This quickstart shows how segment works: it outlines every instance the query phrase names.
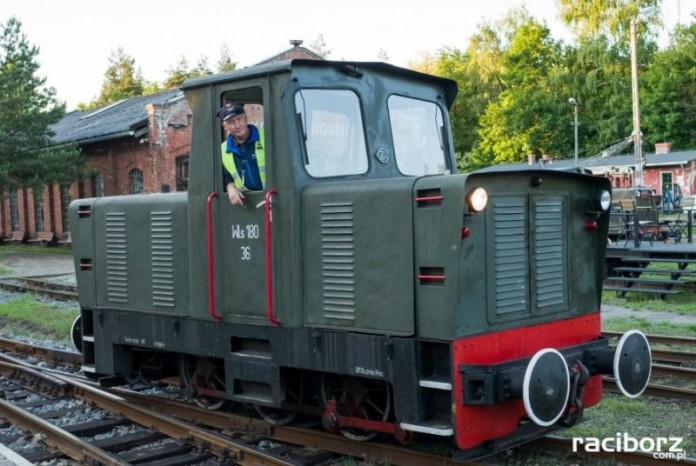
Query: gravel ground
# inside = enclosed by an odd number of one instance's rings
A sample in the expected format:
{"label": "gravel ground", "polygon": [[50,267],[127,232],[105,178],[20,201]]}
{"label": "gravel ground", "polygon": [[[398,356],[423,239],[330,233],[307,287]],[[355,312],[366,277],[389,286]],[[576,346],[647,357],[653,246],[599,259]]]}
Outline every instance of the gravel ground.
{"label": "gravel ground", "polygon": [[613,305],[608,305],[604,304],[601,309],[603,321],[633,317],[638,318],[647,318],[656,323],[663,322],[668,322],[677,325],[696,325],[696,315],[681,315],[676,313],[644,310],[635,310]]}
{"label": "gravel ground", "polygon": [[52,281],[56,281],[75,284],[75,269],[72,255],[64,253],[56,254],[25,253],[14,251],[5,251],[0,260],[0,268],[4,269],[5,273],[0,274],[5,276],[40,277],[45,277]]}

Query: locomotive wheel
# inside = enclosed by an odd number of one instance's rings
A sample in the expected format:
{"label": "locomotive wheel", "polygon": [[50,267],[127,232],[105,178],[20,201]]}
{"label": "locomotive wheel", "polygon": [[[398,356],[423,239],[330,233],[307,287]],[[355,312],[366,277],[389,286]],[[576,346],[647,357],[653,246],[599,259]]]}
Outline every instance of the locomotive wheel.
{"label": "locomotive wheel", "polygon": [[[387,382],[333,374],[323,374],[321,381],[321,399],[325,407],[331,399],[336,400],[339,415],[344,416],[386,422],[391,414],[391,393]],[[358,441],[365,441],[374,438],[378,432],[349,427],[340,428],[341,433],[346,437]]]}
{"label": "locomotive wheel", "polygon": [[83,346],[82,345],[83,342],[82,337],[82,330],[81,313],[74,320],[71,326],[71,340],[74,347],[79,353],[82,353]]}
{"label": "locomotive wheel", "polygon": [[[296,418],[297,413],[287,410],[260,405],[253,405],[254,409],[262,419],[270,424],[277,425],[286,425]],[[304,383],[302,377],[296,374],[292,374],[285,378],[285,402],[295,404],[301,404],[304,392]]]}
{"label": "locomotive wheel", "polygon": [[197,388],[202,388],[220,391],[225,391],[225,383],[224,374],[222,368],[215,365],[213,360],[203,357],[195,357],[183,355],[180,361],[180,368],[179,373],[182,385],[198,406],[210,410],[219,410],[225,403],[225,399],[213,397],[206,395],[199,395]]}

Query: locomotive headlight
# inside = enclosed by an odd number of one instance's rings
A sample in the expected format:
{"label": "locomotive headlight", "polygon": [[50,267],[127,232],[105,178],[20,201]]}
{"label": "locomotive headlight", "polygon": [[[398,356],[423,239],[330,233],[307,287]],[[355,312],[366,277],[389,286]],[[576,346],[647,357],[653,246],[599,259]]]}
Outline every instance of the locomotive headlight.
{"label": "locomotive headlight", "polygon": [[475,212],[479,212],[483,210],[486,206],[488,201],[488,196],[486,191],[483,187],[479,187],[469,191],[466,197],[466,200],[469,210]]}
{"label": "locomotive headlight", "polygon": [[611,204],[611,195],[609,191],[605,190],[603,190],[600,194],[600,206],[603,211],[607,211],[609,208]]}

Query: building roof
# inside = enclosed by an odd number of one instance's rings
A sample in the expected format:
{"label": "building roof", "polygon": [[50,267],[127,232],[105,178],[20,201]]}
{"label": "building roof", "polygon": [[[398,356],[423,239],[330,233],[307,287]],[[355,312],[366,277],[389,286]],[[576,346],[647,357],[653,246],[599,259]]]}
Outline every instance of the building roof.
{"label": "building roof", "polygon": [[[177,89],[155,94],[127,99],[100,108],[87,111],[74,111],[67,114],[56,124],[50,127],[56,135],[52,138],[56,144],[75,143],[82,144],[129,136],[138,137],[147,131],[147,114],[146,105],[153,103],[165,103],[183,97],[182,91]],[[296,58],[320,60],[320,56],[308,49],[301,47],[302,41],[290,41],[292,47],[254,65],[252,73],[259,70],[258,66],[269,64]],[[208,77],[203,77],[203,81],[208,81]],[[241,74],[239,70],[231,72]],[[262,73],[266,68],[261,66]],[[288,67],[281,65],[281,69]],[[276,65],[270,68],[277,69]],[[193,78],[192,82],[198,81]]]}
{"label": "building roof", "polygon": [[274,55],[253,65],[256,66],[274,62],[292,59],[309,59],[322,60],[322,57],[307,48],[301,46],[302,41],[291,41],[292,47],[284,51]]}
{"label": "building roof", "polygon": [[[645,154],[646,162],[645,167],[657,167],[662,166],[685,165],[692,161],[696,160],[696,150],[689,150],[687,151],[682,151],[654,154],[656,153]],[[631,167],[635,165],[635,158],[634,154],[621,154],[607,157],[585,167],[591,169],[601,167],[615,167],[626,166]],[[574,159],[561,159],[559,160],[554,160],[549,164],[544,164],[547,168],[562,169],[572,169],[575,165]],[[530,163],[502,164],[484,168],[482,171],[501,171],[512,168],[517,168],[530,167]],[[578,164],[581,168],[592,159],[590,158],[579,158]],[[539,160],[534,165],[539,166]]]}
{"label": "building roof", "polygon": [[154,103],[166,103],[183,97],[183,92],[177,89],[155,94],[128,99],[113,103],[103,107],[86,111],[75,111],[68,113],[56,124],[50,127],[55,134],[52,139],[56,144],[73,143],[83,144],[127,136],[137,137],[147,132],[148,115],[146,105]]}

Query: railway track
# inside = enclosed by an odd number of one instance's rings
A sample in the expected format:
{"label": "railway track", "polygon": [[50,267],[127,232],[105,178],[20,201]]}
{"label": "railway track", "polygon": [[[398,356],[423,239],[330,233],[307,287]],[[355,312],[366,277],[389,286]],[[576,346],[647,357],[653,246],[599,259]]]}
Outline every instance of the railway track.
{"label": "railway track", "polygon": [[[187,449],[210,454],[201,458],[202,464],[215,457],[219,464],[237,464],[300,465],[325,464],[334,457],[338,464],[344,464],[342,458],[348,457],[371,461],[375,464],[387,464],[411,466],[444,466],[456,464],[441,455],[383,443],[359,443],[338,435],[325,432],[316,421],[289,427],[269,425],[255,416],[252,411],[242,414],[207,410],[183,402],[121,388],[102,389],[95,387],[93,382],[81,380],[45,369],[39,370],[13,356],[0,354],[0,381],[19,380],[30,388],[21,388],[9,398],[21,399],[30,390],[63,398],[69,395],[114,415],[117,420],[100,423],[101,429],[113,425],[122,429],[123,417],[136,424],[150,427],[154,432],[143,433],[138,431],[127,438],[139,443],[139,438],[169,438],[176,446],[166,447],[176,453]],[[103,452],[84,450],[82,442],[73,443],[54,427],[38,422],[26,414],[0,402],[0,418],[5,418],[12,424],[41,437],[51,447],[63,446],[55,453],[42,452],[29,460],[62,454],[80,462],[89,460],[105,464],[123,464],[115,461],[125,455],[109,459]],[[33,358],[53,354],[35,349],[30,344],[1,339],[0,346],[24,356]],[[48,357],[62,362],[74,360],[68,351],[62,358]],[[260,449],[263,455],[274,457],[260,460],[254,451]],[[191,454],[187,453],[186,461],[196,460]],[[81,427],[70,427],[69,430],[81,431]],[[0,430],[0,438],[8,445],[10,439],[3,439]],[[111,449],[121,446],[109,444]],[[39,404],[34,398],[32,405]],[[202,432],[194,435],[197,428]]]}
{"label": "railway track", "polygon": [[[86,381],[69,382],[70,377],[27,367],[20,378],[41,396],[66,399],[68,392],[86,406],[95,406],[112,415],[99,428],[105,429],[112,424],[123,430],[123,421],[134,425],[161,426],[151,430],[138,430],[118,437],[137,445],[141,438],[157,439],[158,451],[184,455],[192,462],[199,454],[199,464],[220,464],[231,461],[242,464],[320,464],[325,465],[331,458],[350,457],[378,464],[426,466],[455,464],[446,457],[405,447],[374,442],[357,443],[338,435],[327,433],[311,425],[271,426],[251,414],[245,415],[209,411],[175,400],[167,399],[120,388],[112,388],[107,391],[96,388]],[[92,452],[80,443],[72,446],[51,427],[34,419],[22,420],[25,414],[6,405],[10,402],[0,400],[0,417],[32,433],[54,449],[53,453],[42,451],[31,459],[62,455],[72,457],[76,462],[91,461],[108,461],[101,464],[123,464],[124,458],[108,452],[118,441],[89,440],[112,457],[108,459],[100,452]],[[7,339],[0,339],[2,351],[69,367],[78,367],[81,359],[79,353],[49,349]],[[5,361],[0,369],[1,381],[12,380],[22,362],[13,356],[0,355]],[[693,390],[677,395],[672,389],[653,394],[654,387],[650,386],[647,393],[655,395],[696,399]],[[654,362],[653,375],[665,372],[671,376],[681,368]],[[15,391],[5,390],[8,399],[25,400],[27,388],[19,388]],[[529,447],[558,450],[559,446],[547,446],[547,442],[561,442],[561,440],[545,440],[532,443]],[[270,458],[256,459],[247,463],[245,458],[262,448],[263,454],[273,453]],[[627,457],[622,460],[629,464],[655,464],[644,458]],[[682,371],[693,381],[693,370]],[[7,444],[10,439],[4,437],[0,428],[0,440]],[[197,438],[190,433],[200,428],[202,432]],[[35,398],[25,403],[35,405],[40,404]],[[611,389],[611,380],[606,380],[606,388]],[[102,393],[100,399],[94,398],[98,392]],[[347,464],[339,459],[336,464]],[[83,428],[71,427],[77,432]],[[682,461],[678,464],[696,464]],[[660,464],[670,464],[663,459]]]}
{"label": "railway track", "polygon": [[76,285],[58,283],[47,278],[60,276],[65,274],[60,274],[55,276],[27,277],[3,277],[0,281],[0,288],[9,291],[24,293],[30,293],[62,301],[77,301],[78,297],[77,289]]}
{"label": "railway track", "polygon": [[4,396],[0,401],[0,416],[12,425],[0,430],[0,440],[6,445],[12,445],[17,439],[29,437],[35,440],[36,448],[23,450],[22,455],[32,462],[44,461],[65,456],[80,464],[126,465],[139,464],[198,465],[202,466],[223,465],[251,465],[296,466],[313,462],[300,463],[285,451],[281,453],[261,447],[268,444],[250,442],[242,438],[238,439],[139,405],[120,396],[69,376],[45,373],[20,364],[0,362],[3,375],[1,388]]}

